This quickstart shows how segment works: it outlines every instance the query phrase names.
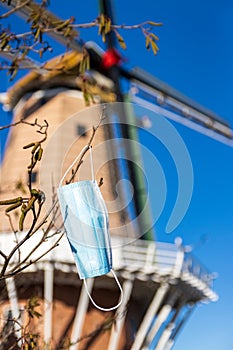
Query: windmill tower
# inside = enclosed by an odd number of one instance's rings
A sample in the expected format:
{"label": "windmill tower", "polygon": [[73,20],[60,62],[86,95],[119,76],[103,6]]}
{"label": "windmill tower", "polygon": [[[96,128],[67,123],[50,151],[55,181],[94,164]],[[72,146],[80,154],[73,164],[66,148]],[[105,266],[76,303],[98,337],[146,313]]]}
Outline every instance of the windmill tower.
{"label": "windmill tower", "polygon": [[[121,207],[116,199],[116,185],[122,175],[119,165],[116,161],[115,147],[107,147],[107,141],[112,139],[115,124],[107,120],[98,131],[94,140],[94,164],[97,179],[103,178],[102,192],[105,199],[112,206],[110,212],[110,227],[112,238],[114,267],[123,287],[124,297],[122,304],[116,313],[105,314],[96,310],[90,303],[78,279],[72,256],[65,240],[58,247],[20,274],[1,282],[3,290],[1,304],[1,312],[3,319],[11,310],[11,315],[18,319],[20,309],[30,295],[37,295],[41,301],[40,310],[43,315],[34,325],[35,330],[39,331],[45,344],[49,344],[55,349],[62,349],[62,342],[66,336],[71,342],[70,349],[133,349],[149,349],[151,343],[154,349],[161,350],[171,349],[178,333],[197,303],[201,301],[215,301],[217,297],[213,290],[213,276],[185,250],[181,241],[176,240],[175,244],[165,244],[146,239],[136,240],[141,234],[141,222],[126,232],[125,228],[133,215],[137,216],[140,205],[139,197],[135,197],[131,207]],[[213,122],[204,124],[204,128],[211,127],[215,135],[231,140],[230,127],[205,111],[151,77],[137,71],[127,72],[120,68],[114,69],[107,77],[95,72],[90,76],[88,87],[99,104],[92,109],[92,115],[83,102],[80,82],[77,76],[77,69],[83,56],[78,51],[78,43],[72,42],[70,47],[76,50],[47,64],[65,65],[70,74],[59,73],[52,76],[37,71],[29,74],[10,89],[5,96],[9,108],[14,111],[14,121],[24,118],[31,124],[37,117],[40,122],[46,119],[50,125],[52,142],[48,142],[46,146],[48,156],[42,165],[42,174],[46,170],[48,188],[45,193],[56,183],[82,147],[87,144],[91,133],[92,126],[97,124],[103,103],[117,101],[121,98],[117,79],[122,75],[134,83],[130,99],[136,100],[143,89],[160,97],[153,108],[161,108],[158,102],[163,96],[167,105],[172,99],[174,112],[178,112],[185,120],[184,107],[188,108],[190,117],[195,125],[201,127],[205,118]],[[23,146],[31,141],[32,133],[24,132],[25,128],[14,128],[9,138],[2,169],[1,190],[5,197],[17,189],[18,173],[23,181],[27,180],[25,170],[28,160]],[[107,307],[117,303],[120,294],[110,275],[88,282],[89,291],[97,302]],[[1,250],[10,249],[15,240],[7,228],[7,222],[1,221]],[[137,191],[140,177],[126,162],[126,169]],[[101,58],[95,50],[90,49],[94,66]],[[122,119],[118,125],[125,138],[129,138],[129,130],[122,129]],[[31,9],[29,4],[22,9],[23,16],[29,16]],[[16,348],[21,346],[19,333],[15,330]],[[101,155],[95,155],[95,151],[103,142],[106,146],[101,148]],[[35,187],[43,181],[34,173]],[[86,177],[90,172],[87,165],[80,177]],[[163,105],[162,111],[166,114],[166,105]],[[102,167],[97,164],[101,156]],[[197,116],[204,119],[197,123]],[[145,221],[150,219],[147,212]],[[47,12],[48,18],[53,15]],[[84,163],[88,164],[88,156]],[[6,322],[2,326],[6,330]],[[150,237],[149,231],[146,237]]]}

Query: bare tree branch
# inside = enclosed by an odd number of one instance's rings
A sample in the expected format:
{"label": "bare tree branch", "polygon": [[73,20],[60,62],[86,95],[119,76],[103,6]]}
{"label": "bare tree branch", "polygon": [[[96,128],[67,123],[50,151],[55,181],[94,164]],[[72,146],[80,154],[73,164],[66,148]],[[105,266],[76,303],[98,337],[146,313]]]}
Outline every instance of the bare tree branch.
{"label": "bare tree branch", "polygon": [[[30,123],[26,122],[26,124],[38,128],[37,132],[43,136],[41,140],[29,144],[23,147],[26,148],[32,148],[31,153],[31,160],[28,168],[29,180],[28,187],[31,197],[29,198],[18,197],[14,199],[0,201],[0,205],[6,205],[11,206],[6,209],[6,213],[8,217],[16,237],[16,243],[7,256],[4,252],[0,252],[0,255],[5,259],[0,274],[0,280],[11,277],[24,270],[31,265],[38,261],[56,247],[63,235],[61,231],[62,227],[56,228],[54,232],[51,232],[53,229],[57,218],[59,206],[57,197],[54,196],[52,205],[50,209],[39,223],[39,220],[44,200],[39,197],[43,195],[42,191],[32,189],[32,184],[31,177],[32,171],[42,156],[38,154],[41,149],[41,145],[47,138],[48,123],[39,124],[36,119],[34,123]],[[27,213],[31,211],[33,215],[32,221],[30,227],[22,239],[18,240],[17,230],[15,230],[11,221],[10,215],[7,211],[15,209],[19,205],[16,203],[20,203],[22,212],[19,221],[19,228],[23,229],[23,222]],[[98,124],[93,127],[91,136],[81,155],[77,165],[72,171],[72,175],[66,183],[70,183],[74,180],[75,176],[83,163],[86,154],[92,145],[96,133],[102,122],[105,117],[106,106],[104,105],[100,114]],[[47,223],[47,227],[44,231],[42,236],[36,245],[32,247],[26,256],[21,261],[20,256],[21,256],[20,249],[31,237],[41,229]],[[53,245],[37,258],[29,260],[30,258],[46,240],[50,239],[56,235],[60,235]],[[7,270],[13,258],[18,251],[18,262],[14,264],[12,268],[8,271]],[[9,127],[14,127],[26,121],[20,120],[19,122],[11,124]],[[38,203],[38,208],[36,209],[35,204]]]}

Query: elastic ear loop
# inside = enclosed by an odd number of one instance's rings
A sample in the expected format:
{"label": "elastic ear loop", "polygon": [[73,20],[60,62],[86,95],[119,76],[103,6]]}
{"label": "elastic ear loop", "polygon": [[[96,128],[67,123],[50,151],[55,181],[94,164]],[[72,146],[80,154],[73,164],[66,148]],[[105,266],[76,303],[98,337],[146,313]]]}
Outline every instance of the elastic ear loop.
{"label": "elastic ear loop", "polygon": [[88,290],[87,284],[86,283],[86,279],[83,279],[84,284],[85,288],[90,300],[91,300],[92,304],[97,308],[102,311],[111,311],[116,309],[122,304],[123,298],[123,290],[119,281],[113,269],[111,269],[111,271],[113,275],[120,290],[121,295],[120,300],[118,304],[112,307],[108,308],[104,308],[96,304],[92,297],[91,296]]}
{"label": "elastic ear loop", "polygon": [[92,151],[92,146],[87,145],[83,147],[83,148],[78,155],[67,169],[61,179],[59,183],[59,187],[61,186],[64,179],[70,170],[81,156],[88,150],[86,149],[90,149],[90,157],[91,171],[92,181],[94,181],[94,170],[93,166]]}
{"label": "elastic ear loop", "polygon": [[89,147],[90,153],[90,160],[91,174],[92,181],[95,181],[94,172],[93,158],[92,153],[92,146]]}

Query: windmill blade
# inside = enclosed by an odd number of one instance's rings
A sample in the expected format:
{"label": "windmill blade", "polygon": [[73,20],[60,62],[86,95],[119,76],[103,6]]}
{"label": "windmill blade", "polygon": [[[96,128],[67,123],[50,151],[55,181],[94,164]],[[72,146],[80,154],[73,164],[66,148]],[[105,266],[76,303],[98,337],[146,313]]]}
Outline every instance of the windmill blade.
{"label": "windmill blade", "polygon": [[28,20],[33,13],[37,13],[42,11],[42,18],[46,18],[46,22],[48,23],[50,28],[54,28],[55,29],[47,34],[57,41],[66,46],[69,41],[69,48],[76,51],[81,52],[82,50],[82,44],[78,40],[79,35],[78,31],[73,29],[70,31],[69,40],[64,35],[64,30],[56,31],[56,23],[63,20],[48,10],[44,8],[42,9],[40,5],[32,1],[26,2],[23,0],[11,0],[9,4],[5,2],[0,4],[0,6],[4,6],[6,8],[10,9],[17,8],[16,14],[24,19]]}
{"label": "windmill blade", "polygon": [[122,75],[124,76],[132,82],[131,97],[133,101],[144,105],[148,108],[154,110],[168,118],[186,126],[196,131],[206,135],[228,145],[233,146],[233,132],[230,124],[211,111],[202,106],[189,98],[180,93],[168,85],[139,68],[136,68],[129,72],[122,69]]}
{"label": "windmill blade", "polygon": [[[20,61],[22,65],[26,68],[31,69],[38,69],[40,67],[40,63],[35,61],[30,58],[26,56],[25,58]],[[0,55],[3,59],[5,58],[6,60],[13,61],[16,57],[16,55],[8,51],[0,51]]]}
{"label": "windmill blade", "polygon": [[[146,103],[148,108],[156,108],[157,111],[163,114],[167,117],[190,128],[226,144],[233,146],[233,134],[231,126],[224,120],[220,118],[214,113],[188,98],[150,74],[138,68],[129,71],[123,70],[125,69],[120,67],[119,76],[124,77],[131,81],[136,89],[131,89],[132,93],[132,98],[135,102]],[[2,6],[9,8],[18,8],[17,13],[23,18],[27,20],[33,13],[41,10],[41,6],[35,2],[31,1],[25,4],[25,0],[11,0],[10,4],[1,3]],[[55,29],[47,34],[67,47],[68,38],[64,36],[62,31],[56,31],[55,23],[62,20],[58,17],[46,9],[43,9],[43,13],[50,27]],[[76,30],[72,29],[69,41],[69,47],[73,50],[81,52],[83,47],[77,39],[80,35]],[[39,70],[44,69],[38,63],[26,56],[21,62],[25,67]],[[10,60],[15,58],[14,54],[3,51],[0,55]],[[106,1],[99,2],[105,10]],[[145,96],[154,103],[145,101]],[[94,48],[94,52],[99,55]]]}

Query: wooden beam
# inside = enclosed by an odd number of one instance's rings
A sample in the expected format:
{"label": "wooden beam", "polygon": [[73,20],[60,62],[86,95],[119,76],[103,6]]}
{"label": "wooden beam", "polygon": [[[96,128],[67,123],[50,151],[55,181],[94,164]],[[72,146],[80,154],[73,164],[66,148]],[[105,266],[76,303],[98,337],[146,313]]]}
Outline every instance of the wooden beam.
{"label": "wooden beam", "polygon": [[45,266],[44,275],[44,341],[47,346],[49,346],[52,338],[52,326],[53,318],[52,320],[53,310],[53,291],[54,273],[54,269],[52,263],[47,262]]}
{"label": "wooden beam", "polygon": [[124,298],[122,303],[118,309],[117,311],[117,315],[116,322],[112,327],[110,341],[108,346],[108,350],[114,350],[118,349],[118,347],[122,330],[125,320],[127,312],[126,313],[126,308],[132,292],[133,288],[133,279],[129,279],[124,282],[123,287],[123,292]]}
{"label": "wooden beam", "polygon": [[[79,346],[79,343],[77,342],[81,335],[82,330],[85,318],[89,303],[89,297],[86,291],[84,284],[83,284],[77,308],[76,315],[74,320],[73,327],[70,340],[72,345],[70,346],[70,350],[77,350]],[[94,281],[94,279],[87,279],[86,282],[89,293],[91,293],[93,287]]]}
{"label": "wooden beam", "polygon": [[143,344],[145,338],[153,319],[161,305],[164,298],[169,288],[169,284],[167,283],[163,283],[165,284],[161,284],[161,285],[156,292],[152,301],[146,313],[137,333],[133,344],[131,348],[131,350],[140,350]]}
{"label": "wooden beam", "polygon": [[[12,318],[19,321],[20,316],[20,312],[19,308],[18,301],[17,293],[15,284],[14,277],[11,277],[5,280],[8,296],[10,303],[10,307],[12,315]],[[18,340],[17,343],[21,349],[22,342],[21,337],[21,332],[20,327],[16,324],[18,323],[14,323],[14,330],[15,335]]]}

